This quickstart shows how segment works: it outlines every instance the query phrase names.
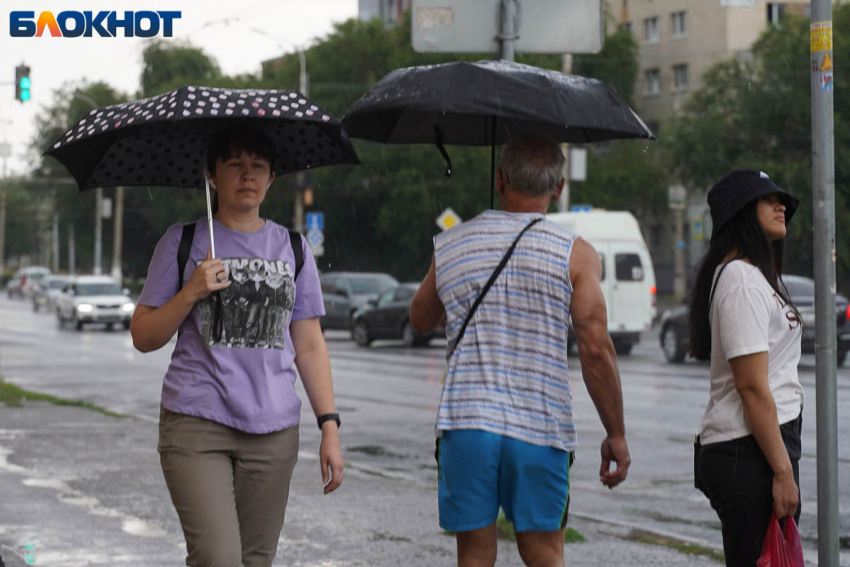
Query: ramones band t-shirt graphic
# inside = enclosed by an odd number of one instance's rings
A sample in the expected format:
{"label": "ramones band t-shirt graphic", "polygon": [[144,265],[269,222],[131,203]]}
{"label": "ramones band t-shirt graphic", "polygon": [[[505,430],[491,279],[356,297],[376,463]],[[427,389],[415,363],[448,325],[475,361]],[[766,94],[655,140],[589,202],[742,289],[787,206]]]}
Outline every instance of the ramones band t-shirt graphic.
{"label": "ramones band t-shirt graphic", "polygon": [[215,304],[217,300],[213,293],[200,303],[201,331],[204,338],[210,346],[233,348],[262,348],[285,349],[285,331],[289,325],[295,303],[296,292],[293,269],[289,262],[259,258],[221,258],[222,263],[232,284],[220,292],[221,337],[214,332]]}

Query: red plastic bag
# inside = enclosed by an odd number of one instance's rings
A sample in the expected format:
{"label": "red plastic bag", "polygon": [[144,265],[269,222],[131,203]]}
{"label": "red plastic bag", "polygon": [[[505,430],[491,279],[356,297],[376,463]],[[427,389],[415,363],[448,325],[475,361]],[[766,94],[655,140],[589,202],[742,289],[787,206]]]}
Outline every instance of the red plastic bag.
{"label": "red plastic bag", "polygon": [[763,545],[761,555],[757,562],[757,567],[805,567],[803,556],[800,536],[794,519],[790,517],[785,520],[784,534],[774,513],[772,514]]}

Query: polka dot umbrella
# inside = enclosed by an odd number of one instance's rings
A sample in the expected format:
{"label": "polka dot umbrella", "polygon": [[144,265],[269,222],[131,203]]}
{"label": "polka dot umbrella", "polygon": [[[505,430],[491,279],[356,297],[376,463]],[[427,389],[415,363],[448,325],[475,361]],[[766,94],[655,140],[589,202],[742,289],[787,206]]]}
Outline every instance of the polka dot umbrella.
{"label": "polka dot umbrella", "polygon": [[53,144],[45,154],[54,157],[64,165],[76,181],[80,191],[98,187],[159,185],[206,189],[211,246],[214,251],[209,190],[205,167],[205,150],[209,135],[217,129],[243,124],[260,129],[273,141],[276,152],[274,171],[278,175],[334,164],[359,164],[354,149],[338,120],[298,92],[281,90],[231,89],[197,86],[186,86],[154,97],[93,110],[82,118]]}

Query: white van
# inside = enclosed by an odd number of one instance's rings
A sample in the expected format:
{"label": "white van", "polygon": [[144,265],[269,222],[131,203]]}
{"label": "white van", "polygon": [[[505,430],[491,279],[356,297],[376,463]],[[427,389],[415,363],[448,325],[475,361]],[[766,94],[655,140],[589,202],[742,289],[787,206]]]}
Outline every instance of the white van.
{"label": "white van", "polygon": [[[629,354],[634,344],[640,342],[640,332],[650,329],[657,312],[655,273],[649,252],[636,219],[630,212],[622,211],[593,210],[586,212],[555,213],[547,215],[547,219],[566,228],[569,232],[579,235],[595,247],[600,256],[603,268],[602,287],[607,306],[608,328],[618,354]],[[574,340],[571,329],[570,340]]]}

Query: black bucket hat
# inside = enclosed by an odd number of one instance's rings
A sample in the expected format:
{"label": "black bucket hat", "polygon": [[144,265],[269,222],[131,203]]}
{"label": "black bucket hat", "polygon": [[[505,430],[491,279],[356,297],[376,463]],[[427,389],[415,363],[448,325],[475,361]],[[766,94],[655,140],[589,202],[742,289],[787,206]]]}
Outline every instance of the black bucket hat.
{"label": "black bucket hat", "polygon": [[728,222],[746,205],[760,197],[777,193],[782,203],[786,208],[785,217],[787,226],[799,205],[799,199],[780,188],[763,172],[745,169],[733,171],[721,178],[710,190],[707,198],[713,225],[711,237],[712,240]]}

